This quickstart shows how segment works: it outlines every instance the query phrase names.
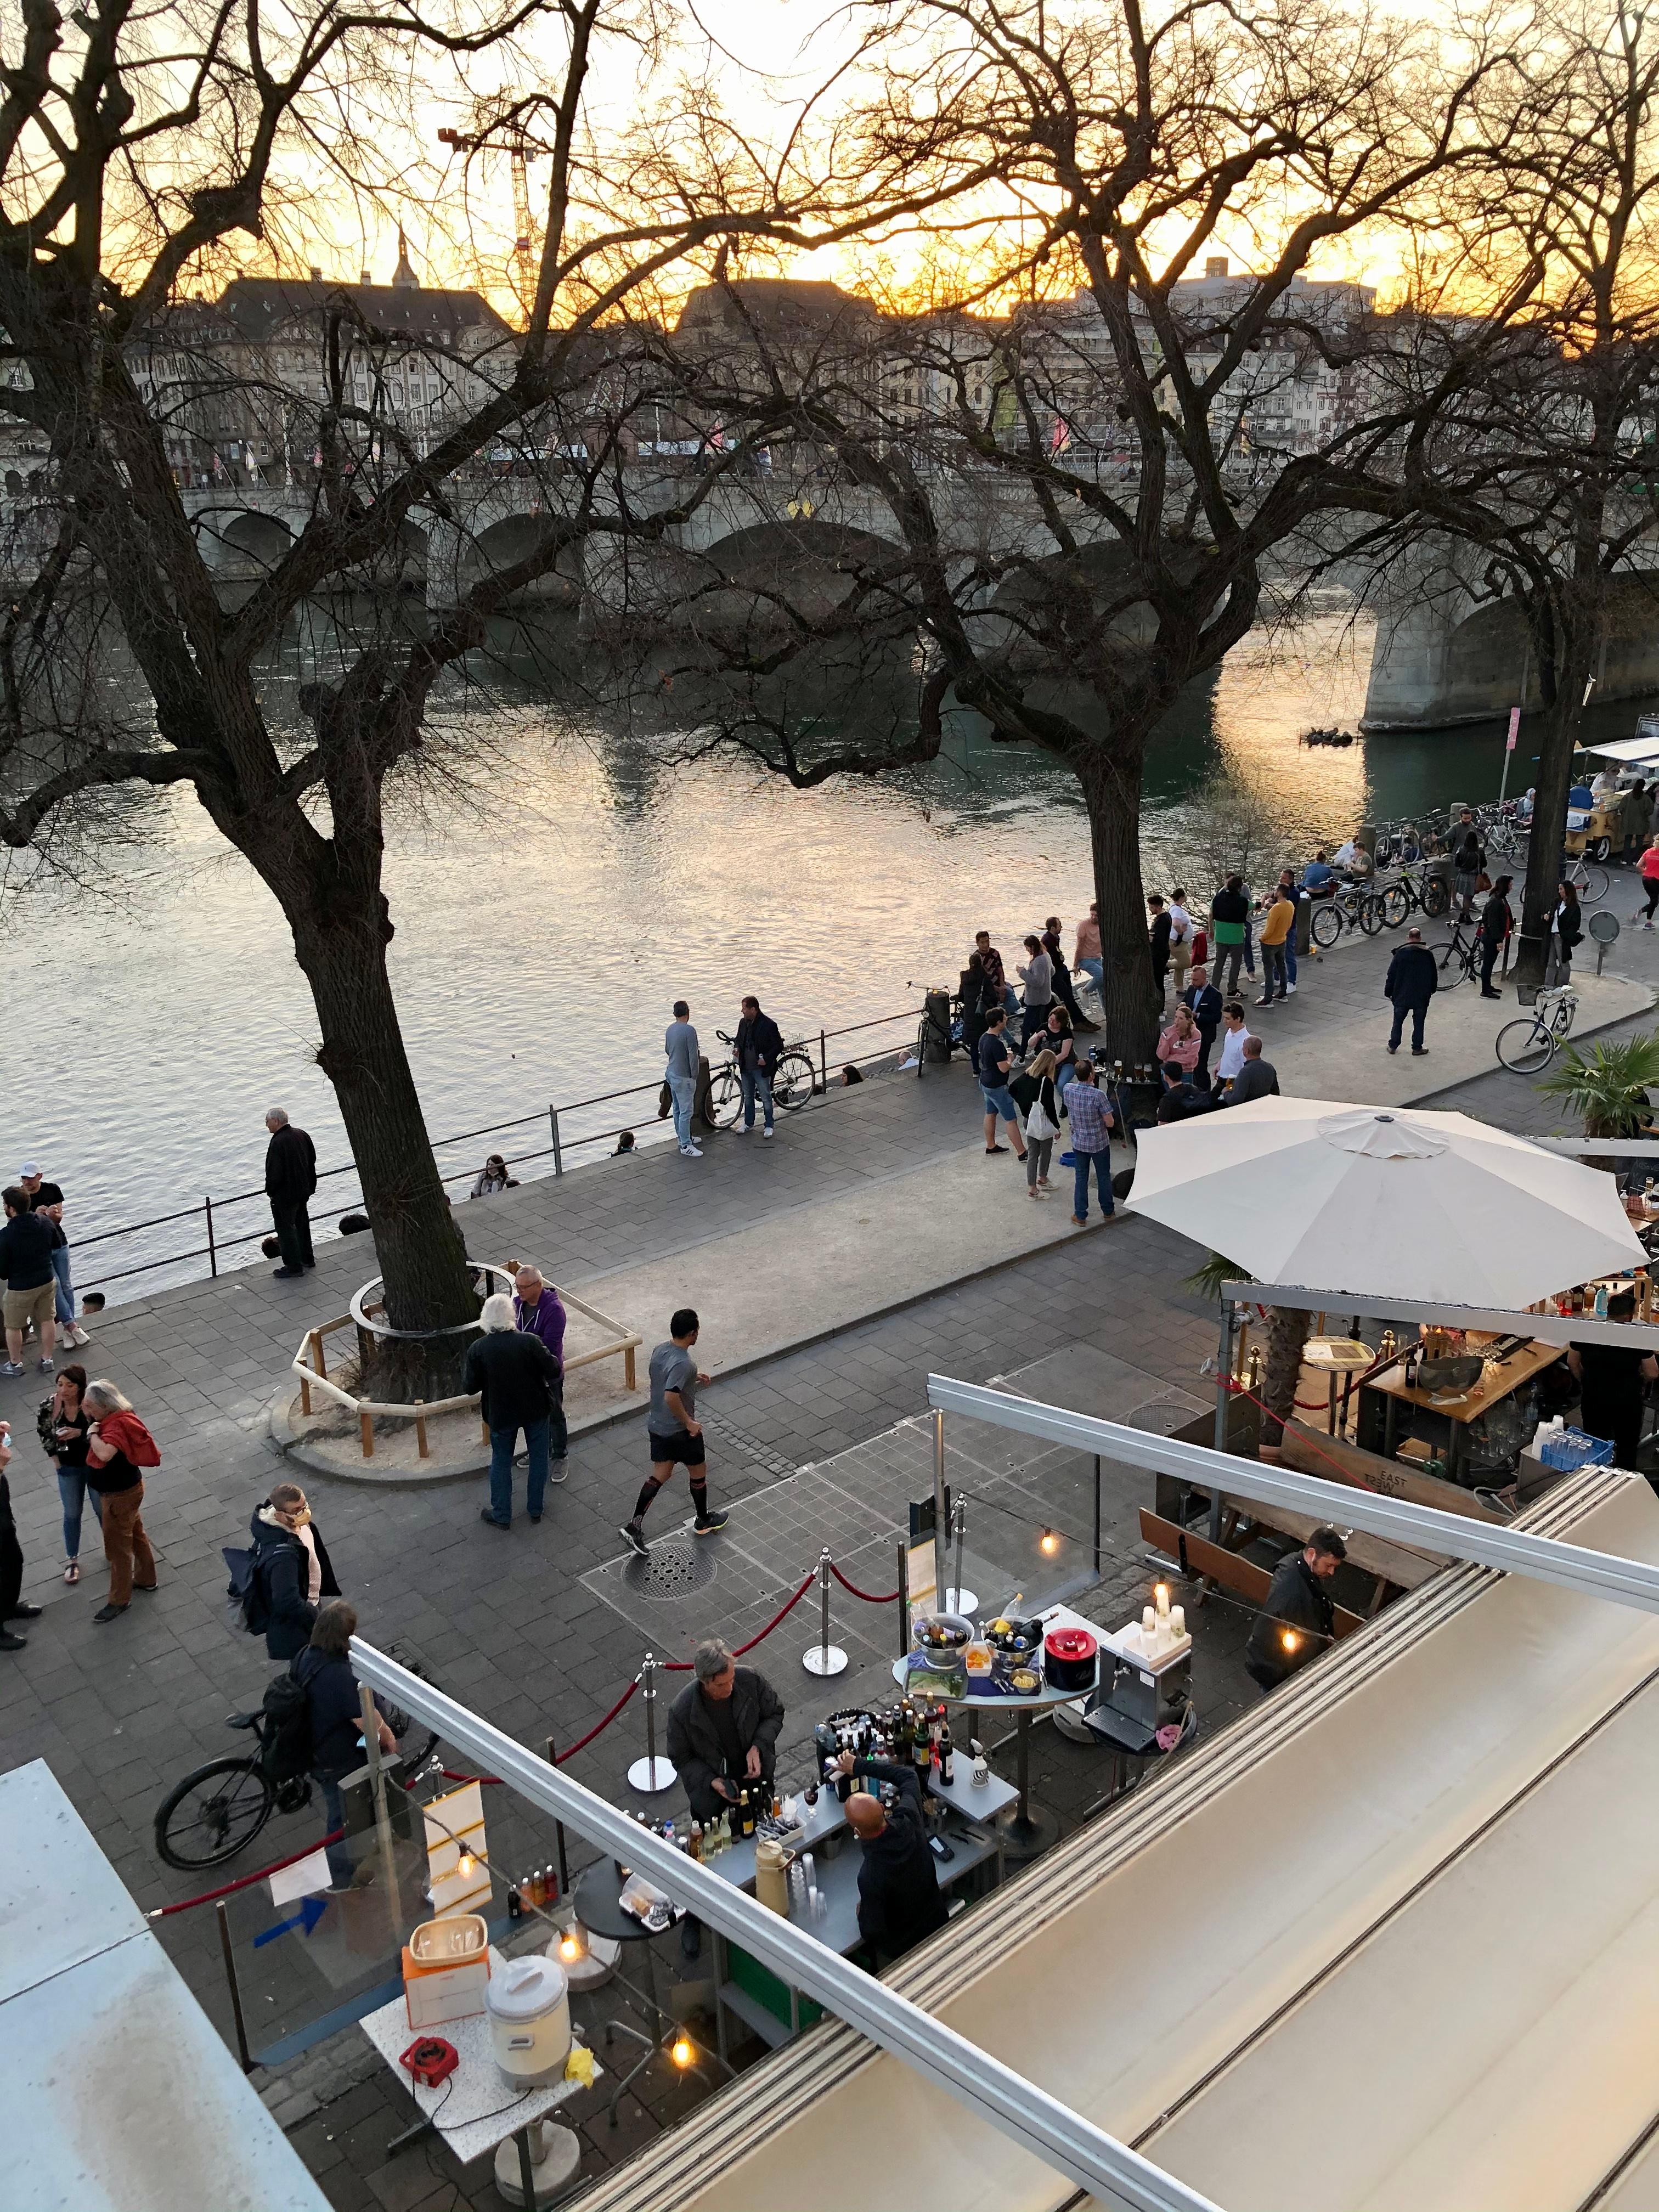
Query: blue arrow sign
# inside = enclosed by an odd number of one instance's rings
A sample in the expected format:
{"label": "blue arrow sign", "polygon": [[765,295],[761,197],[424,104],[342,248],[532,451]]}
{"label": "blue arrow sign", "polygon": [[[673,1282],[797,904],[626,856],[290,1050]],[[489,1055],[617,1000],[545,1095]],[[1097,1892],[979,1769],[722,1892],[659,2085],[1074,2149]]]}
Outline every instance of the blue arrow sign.
{"label": "blue arrow sign", "polygon": [[253,1938],[253,1948],[259,1948],[297,1927],[308,1937],[327,1909],[327,1899],[320,1897],[307,1896],[301,1899],[298,1911]]}

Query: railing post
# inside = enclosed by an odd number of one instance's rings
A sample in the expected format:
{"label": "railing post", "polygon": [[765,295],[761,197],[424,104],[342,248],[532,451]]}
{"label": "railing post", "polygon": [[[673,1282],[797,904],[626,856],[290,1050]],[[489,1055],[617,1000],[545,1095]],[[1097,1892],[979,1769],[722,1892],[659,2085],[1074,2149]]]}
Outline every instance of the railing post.
{"label": "railing post", "polygon": [[831,1551],[827,1546],[822,1548],[817,1571],[821,1601],[821,1634],[819,1644],[808,1649],[803,1655],[803,1665],[806,1672],[818,1677],[828,1677],[842,1674],[848,1664],[847,1653],[830,1642],[830,1595]]}
{"label": "railing post", "polygon": [[216,1255],[214,1230],[212,1202],[210,1194],[204,1194],[204,1207],[210,1271],[210,1276],[216,1279]]}
{"label": "railing post", "polygon": [[229,1990],[240,2064],[245,2075],[253,2070],[248,2046],[240,1989],[225,1901],[221,1899],[216,1907],[223,1959]]}
{"label": "railing post", "polygon": [[901,1537],[896,1543],[898,1626],[899,1656],[902,1659],[908,1656],[909,1646],[909,1604],[908,1582],[908,1546]]}
{"label": "railing post", "polygon": [[554,1162],[554,1171],[556,1177],[562,1175],[562,1144],[559,1115],[556,1107],[550,1103],[549,1115]]}
{"label": "railing post", "polygon": [[820,1084],[823,1093],[827,1097],[828,1088],[827,1070],[827,1031],[821,1026],[820,1037]]}
{"label": "railing post", "polygon": [[948,1510],[946,1502],[945,1431],[943,1411],[935,1409],[933,1415],[933,1431],[934,1547],[935,1574],[934,1611],[942,1612],[945,1609],[947,1582]]}
{"label": "railing post", "polygon": [[[558,1873],[561,1899],[568,1899],[570,1887],[565,1826],[562,1820],[556,1820],[556,1824]],[[556,1766],[558,1763],[554,1737],[550,1734],[546,1740],[546,1754],[549,1766]]]}

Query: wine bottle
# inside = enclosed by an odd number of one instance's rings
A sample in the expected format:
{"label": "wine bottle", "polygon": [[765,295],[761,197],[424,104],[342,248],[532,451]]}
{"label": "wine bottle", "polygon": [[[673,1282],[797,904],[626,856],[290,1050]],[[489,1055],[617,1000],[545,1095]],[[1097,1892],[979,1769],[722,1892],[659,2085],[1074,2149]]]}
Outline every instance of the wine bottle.
{"label": "wine bottle", "polygon": [[942,1786],[950,1787],[953,1778],[953,1748],[951,1733],[947,1722],[941,1729],[938,1747],[939,1766],[939,1779]]}
{"label": "wine bottle", "polygon": [[520,1891],[516,1885],[509,1885],[507,1901],[509,1918],[515,1921],[520,1918],[523,1913],[523,1905]]}
{"label": "wine bottle", "polygon": [[924,1778],[930,1768],[932,1757],[931,1737],[927,1717],[924,1711],[918,1719],[913,1746],[913,1764],[919,1776]]}

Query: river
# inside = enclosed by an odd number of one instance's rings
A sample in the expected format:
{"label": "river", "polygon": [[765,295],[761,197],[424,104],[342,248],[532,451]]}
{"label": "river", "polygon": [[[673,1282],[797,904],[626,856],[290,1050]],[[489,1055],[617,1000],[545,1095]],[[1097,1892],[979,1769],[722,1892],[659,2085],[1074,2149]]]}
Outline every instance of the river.
{"label": "river", "polygon": [[[954,980],[975,929],[987,926],[1007,957],[1049,911],[1073,923],[1091,894],[1085,821],[1071,781],[1048,763],[957,728],[946,761],[893,785],[848,781],[804,794],[729,762],[672,767],[660,745],[552,727],[546,710],[525,702],[480,709],[475,735],[484,762],[473,802],[399,822],[385,870],[397,935],[389,955],[406,1038],[432,1132],[444,1136],[655,1079],[672,1000],[684,995],[706,1040],[736,1024],[739,995],[753,990],[790,1035],[836,1028],[915,1006],[921,984]],[[9,905],[3,1170],[35,1157],[68,1192],[71,1238],[258,1187],[266,1106],[280,1103],[313,1134],[325,1166],[348,1157],[331,1090],[311,1060],[315,1020],[278,908],[249,869],[225,852],[191,799],[158,801],[150,842],[106,851],[97,887],[38,886]],[[1167,883],[1218,779],[1246,787],[1267,821],[1272,869],[1355,824],[1497,792],[1503,740],[1498,728],[1373,738],[1340,751],[1297,744],[1310,725],[1354,725],[1363,703],[1371,635],[1334,615],[1272,645],[1254,635],[1183,701],[1154,741],[1146,780],[1147,884]],[[200,1219],[84,1254],[82,1280],[203,1241]],[[445,1146],[445,1171],[474,1171],[488,1149],[545,1149],[544,1117],[515,1136]],[[566,1121],[568,1137],[615,1118],[652,1122],[653,1098]],[[265,1225],[252,1204],[220,1220],[221,1237]],[[1634,706],[1604,710],[1608,734],[1633,727]],[[843,1054],[905,1036],[898,1026],[850,1041]],[[1524,728],[1513,784],[1528,781]],[[198,1267],[138,1279],[144,1289]]]}

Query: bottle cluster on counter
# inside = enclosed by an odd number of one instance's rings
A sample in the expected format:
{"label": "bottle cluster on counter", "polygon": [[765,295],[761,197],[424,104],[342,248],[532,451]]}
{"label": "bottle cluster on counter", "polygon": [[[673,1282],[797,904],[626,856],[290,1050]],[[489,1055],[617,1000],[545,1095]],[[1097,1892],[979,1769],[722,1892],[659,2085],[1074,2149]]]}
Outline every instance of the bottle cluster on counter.
{"label": "bottle cluster on counter", "polygon": [[820,1775],[842,1801],[866,1786],[866,1778],[834,1771],[843,1753],[914,1767],[921,1780],[936,1768],[940,1782],[948,1788],[954,1779],[955,1747],[945,1705],[919,1705],[908,1698],[881,1711],[858,1711],[833,1714],[814,1729]]}

